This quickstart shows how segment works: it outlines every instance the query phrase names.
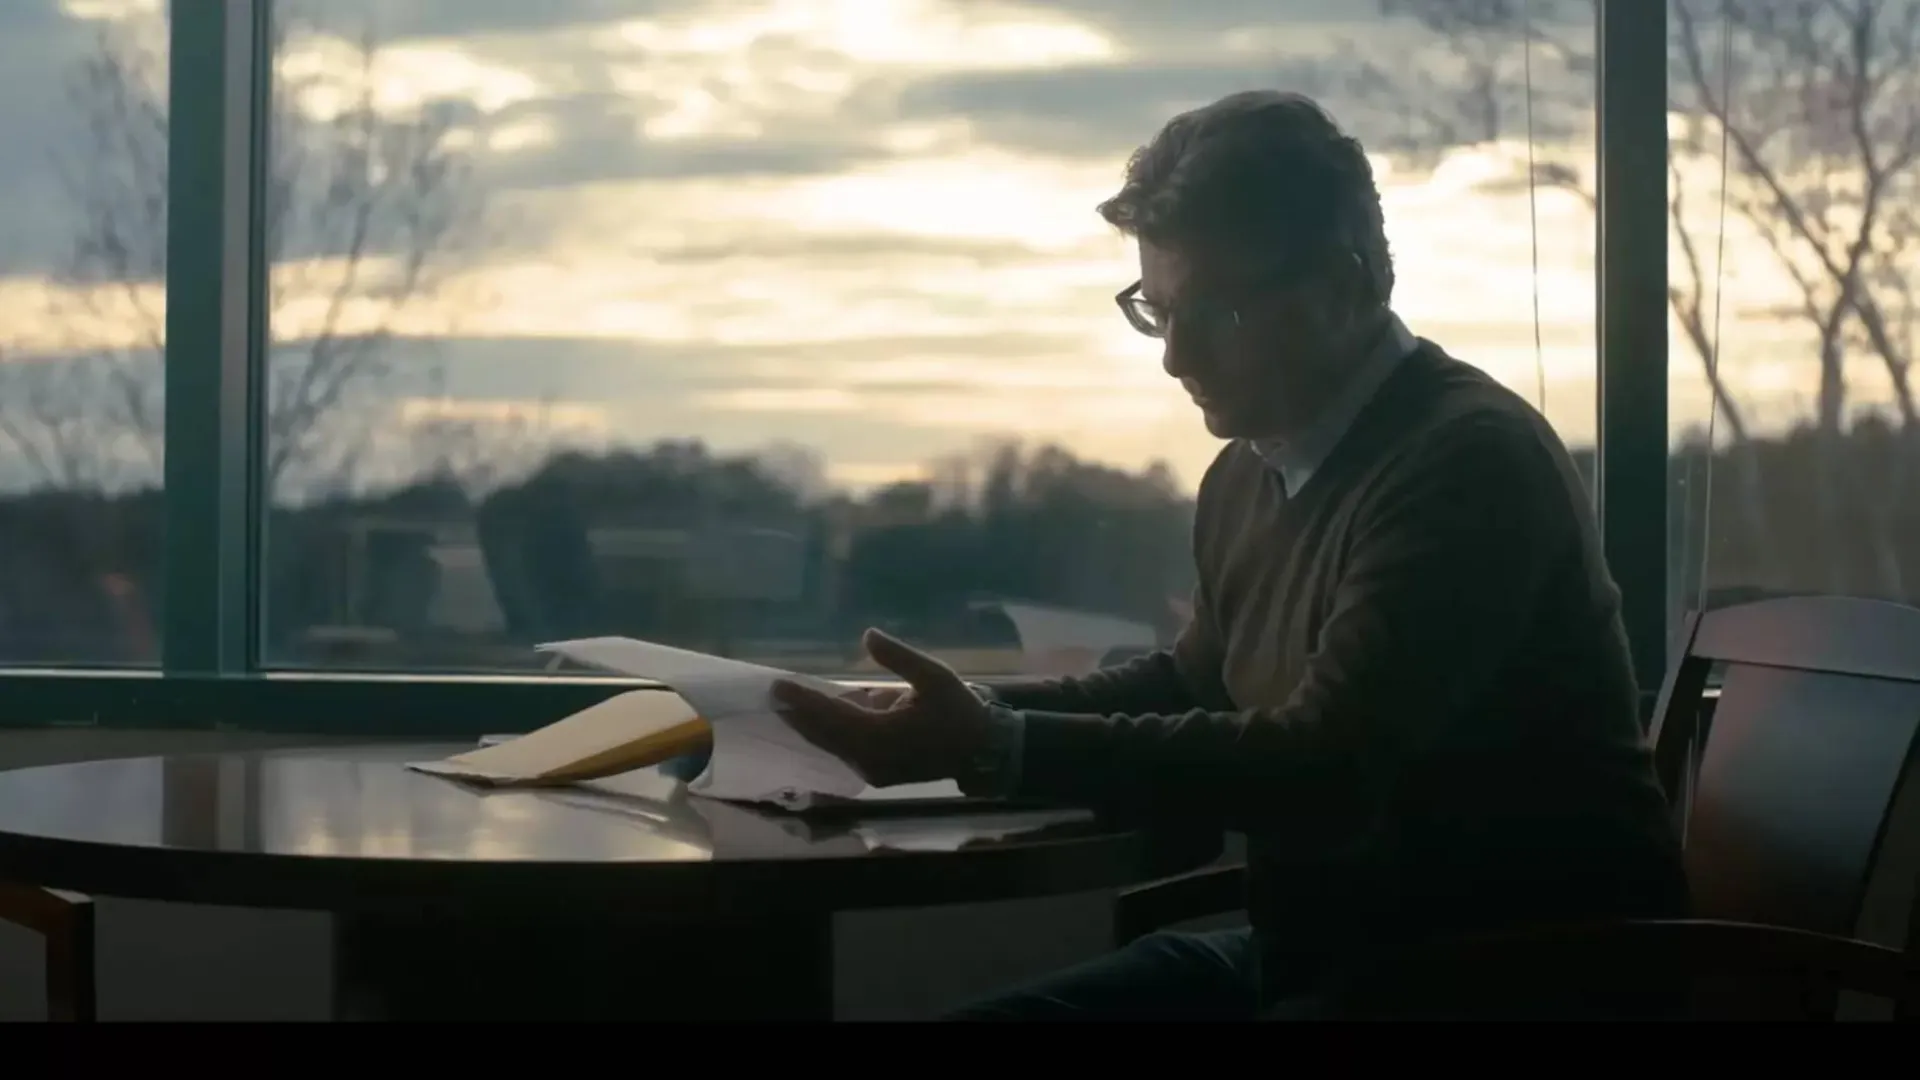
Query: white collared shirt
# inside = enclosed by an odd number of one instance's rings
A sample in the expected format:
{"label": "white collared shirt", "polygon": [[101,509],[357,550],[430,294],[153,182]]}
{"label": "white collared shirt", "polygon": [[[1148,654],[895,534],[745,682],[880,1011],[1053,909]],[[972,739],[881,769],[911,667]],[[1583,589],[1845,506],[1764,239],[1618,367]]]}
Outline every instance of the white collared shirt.
{"label": "white collared shirt", "polygon": [[1401,362],[1417,348],[1418,342],[1399,317],[1389,313],[1389,323],[1377,346],[1362,360],[1362,367],[1306,430],[1291,439],[1248,439],[1255,453],[1280,475],[1288,497],[1296,496],[1346,433],[1355,419]]}

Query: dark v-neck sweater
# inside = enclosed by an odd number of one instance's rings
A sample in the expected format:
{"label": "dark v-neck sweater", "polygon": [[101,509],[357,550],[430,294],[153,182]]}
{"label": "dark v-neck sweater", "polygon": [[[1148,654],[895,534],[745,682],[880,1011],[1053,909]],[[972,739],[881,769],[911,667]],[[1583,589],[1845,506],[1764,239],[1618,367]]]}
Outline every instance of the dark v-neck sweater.
{"label": "dark v-neck sweater", "polygon": [[1685,909],[1679,856],[1637,716],[1637,694],[1615,588],[1603,560],[1591,499],[1563,445],[1538,412],[1484,374],[1424,342],[1383,385],[1319,469],[1291,498],[1272,469],[1243,443],[1226,447],[1201,482],[1193,540],[1199,580],[1192,622],[1171,650],[1084,678],[999,687],[1001,699],[1026,713],[1020,793],[1246,832],[1249,842],[1251,920],[1269,952],[1289,956],[1303,979],[1327,955],[1442,931],[1541,919],[1676,915]]}

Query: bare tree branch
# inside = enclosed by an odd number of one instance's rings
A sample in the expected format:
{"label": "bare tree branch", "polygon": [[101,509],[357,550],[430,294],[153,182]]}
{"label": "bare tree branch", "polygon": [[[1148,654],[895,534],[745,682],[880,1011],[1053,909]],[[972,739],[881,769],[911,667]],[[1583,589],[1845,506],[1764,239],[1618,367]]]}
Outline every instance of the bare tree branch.
{"label": "bare tree branch", "polygon": [[[452,110],[434,104],[398,111],[378,101],[381,42],[370,28],[348,38],[352,65],[310,74],[307,66],[276,65],[264,213],[271,279],[270,322],[280,328],[269,364],[266,425],[268,490],[279,494],[294,473],[314,474],[335,451],[348,405],[379,385],[400,321],[442,295],[462,248],[476,239],[486,212]],[[71,97],[88,137],[85,154],[61,163],[78,225],[54,314],[74,335],[73,359],[56,361],[71,377],[42,380],[32,395],[11,394],[0,438],[42,448],[24,456],[49,481],[117,472],[106,464],[69,462],[51,446],[139,455],[147,484],[157,481],[161,462],[168,137],[165,38],[155,27],[112,23],[100,30],[96,50],[73,73]],[[281,4],[277,12],[274,55],[326,38],[298,5]],[[336,105],[323,114],[315,106],[322,84]],[[295,312],[311,313],[311,321],[295,328]]]}
{"label": "bare tree branch", "polygon": [[[1910,378],[1916,304],[1912,282],[1920,237],[1920,62],[1920,5],[1908,0],[1676,0],[1669,5],[1676,113],[1685,122],[1673,148],[1672,234],[1678,258],[1668,296],[1677,324],[1706,371],[1715,409],[1724,420],[1741,468],[1746,531],[1764,551],[1772,535],[1752,453],[1753,426],[1714,360],[1708,278],[1677,162],[1712,158],[1701,132],[1724,133],[1731,154],[1726,205],[1768,247],[1798,297],[1782,314],[1813,330],[1820,377],[1812,405],[1827,482],[1816,497],[1833,498],[1870,480],[1841,465],[1843,427],[1851,413],[1848,359],[1864,351],[1884,368],[1905,440],[1920,445],[1920,422]],[[1412,74],[1377,66],[1347,84],[1383,108],[1399,110],[1415,144],[1424,139],[1427,151],[1511,137],[1518,126],[1513,57],[1530,44],[1547,79],[1535,88],[1549,109],[1586,108],[1592,57],[1550,28],[1577,24],[1585,3],[1523,5],[1517,0],[1381,0],[1382,11],[1410,19],[1445,42],[1445,60]],[[1583,191],[1576,169],[1553,162],[1537,170],[1533,182]],[[1897,560],[1883,559],[1882,589],[1899,594]],[[1857,490],[1847,502],[1883,508],[1896,500]],[[1888,480],[1903,492],[1915,446]],[[1732,70],[1719,58],[1723,32],[1731,35]],[[1837,503],[1822,515],[1839,531]],[[1876,542],[1890,544],[1890,523]]]}

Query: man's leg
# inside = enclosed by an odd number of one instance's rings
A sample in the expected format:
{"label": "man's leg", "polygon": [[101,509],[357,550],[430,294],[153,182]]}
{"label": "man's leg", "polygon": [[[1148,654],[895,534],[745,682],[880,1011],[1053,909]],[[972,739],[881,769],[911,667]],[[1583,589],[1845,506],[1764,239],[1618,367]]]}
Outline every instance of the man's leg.
{"label": "man's leg", "polygon": [[1087,1020],[1100,1021],[1188,1020],[1254,1021],[1260,1005],[1258,954],[1248,927],[1200,933],[1158,933],[1144,937],[1111,954],[1045,978],[1033,985],[989,999],[953,1014],[949,1019],[967,1021]]}

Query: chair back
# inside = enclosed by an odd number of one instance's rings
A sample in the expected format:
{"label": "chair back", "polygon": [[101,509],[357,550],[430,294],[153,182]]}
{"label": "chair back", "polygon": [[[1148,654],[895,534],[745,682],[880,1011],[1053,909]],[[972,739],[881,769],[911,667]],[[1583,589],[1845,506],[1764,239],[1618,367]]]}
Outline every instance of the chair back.
{"label": "chair back", "polygon": [[[1920,815],[1920,786],[1908,782],[1920,737],[1920,610],[1892,603],[1834,597],[1793,597],[1723,608],[1688,618],[1678,661],[1661,691],[1653,736],[1660,777],[1674,803],[1697,917],[1808,930],[1903,948],[1912,935],[1920,835],[1906,835]],[[1722,671],[1717,703],[1705,703],[1707,680],[1716,667]]]}
{"label": "chair back", "polygon": [[476,527],[486,571],[509,633],[516,640],[534,643],[589,636],[607,632],[602,583],[578,496],[553,477],[539,477],[492,494],[477,508]]}

